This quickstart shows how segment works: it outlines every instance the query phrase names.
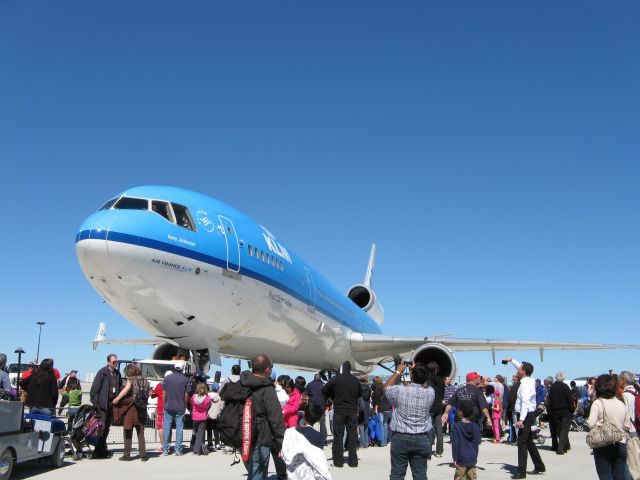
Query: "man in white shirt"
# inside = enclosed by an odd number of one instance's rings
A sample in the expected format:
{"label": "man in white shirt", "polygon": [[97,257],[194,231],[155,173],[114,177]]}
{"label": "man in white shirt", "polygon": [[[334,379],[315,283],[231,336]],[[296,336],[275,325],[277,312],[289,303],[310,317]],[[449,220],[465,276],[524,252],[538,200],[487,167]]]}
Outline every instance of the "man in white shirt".
{"label": "man in white shirt", "polygon": [[532,364],[527,362],[521,363],[514,359],[508,358],[503,363],[509,362],[517,368],[520,379],[520,384],[517,395],[516,403],[514,407],[518,420],[515,426],[519,429],[517,442],[518,450],[518,472],[511,477],[514,479],[522,479],[526,478],[527,459],[529,454],[534,465],[534,470],[530,473],[535,474],[540,474],[545,472],[546,468],[541,458],[532,436],[531,431],[531,427],[534,423],[537,416],[536,389],[535,380],[531,378],[534,369]]}

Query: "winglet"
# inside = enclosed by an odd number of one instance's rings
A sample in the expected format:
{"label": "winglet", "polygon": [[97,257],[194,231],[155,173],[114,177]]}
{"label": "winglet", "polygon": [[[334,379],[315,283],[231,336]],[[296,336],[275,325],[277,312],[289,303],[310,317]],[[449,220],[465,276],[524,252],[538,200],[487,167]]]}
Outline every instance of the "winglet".
{"label": "winglet", "polygon": [[104,322],[100,322],[96,336],[92,342],[93,350],[97,350],[96,349],[99,343],[104,341],[105,339],[106,341],[106,325]]}
{"label": "winglet", "polygon": [[370,256],[364,283],[365,286],[370,288],[372,283],[375,264],[376,249],[376,245],[372,244]]}

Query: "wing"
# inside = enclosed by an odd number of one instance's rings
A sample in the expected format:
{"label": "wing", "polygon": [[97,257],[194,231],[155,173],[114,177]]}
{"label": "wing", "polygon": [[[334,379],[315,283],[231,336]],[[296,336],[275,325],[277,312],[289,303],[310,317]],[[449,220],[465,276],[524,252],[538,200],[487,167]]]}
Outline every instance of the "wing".
{"label": "wing", "polygon": [[477,339],[454,339],[447,336],[415,337],[402,337],[374,334],[351,333],[351,347],[354,357],[360,361],[368,363],[375,361],[386,361],[412,353],[412,351],[425,344],[438,344],[443,345],[454,351],[489,351],[495,355],[495,351],[539,350],[542,358],[544,350],[605,350],[628,349],[640,349],[640,345],[595,344],[568,342],[543,342],[511,340]]}
{"label": "wing", "polygon": [[174,338],[164,337],[157,336],[153,338],[133,339],[106,339],[106,325],[104,322],[100,322],[96,336],[92,342],[93,350],[95,350],[99,344],[113,344],[136,345],[158,345],[162,343],[169,343],[178,347],[178,344]]}

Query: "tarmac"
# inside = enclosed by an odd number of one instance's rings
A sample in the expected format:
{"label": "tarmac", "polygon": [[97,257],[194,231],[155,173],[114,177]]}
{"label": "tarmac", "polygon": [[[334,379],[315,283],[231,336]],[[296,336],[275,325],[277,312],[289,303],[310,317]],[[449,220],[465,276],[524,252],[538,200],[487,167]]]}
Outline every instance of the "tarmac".
{"label": "tarmac", "polygon": [[[37,464],[25,464],[16,466],[12,476],[15,480],[31,478],[51,480],[74,478],[89,478],[93,480],[108,480],[132,478],[151,478],[155,480],[206,479],[220,480],[246,478],[246,471],[242,463],[231,467],[232,456],[218,451],[207,456],[194,456],[190,452],[178,458],[172,455],[164,457],[152,451],[159,445],[151,442],[148,446],[151,459],[145,463],[138,460],[127,462],[118,461],[123,445],[111,445],[115,455],[109,460],[82,460],[74,463],[69,456],[63,467],[56,469]],[[538,447],[547,470],[544,475],[527,475],[531,479],[586,480],[597,480],[592,454],[585,441],[586,433],[570,432],[572,450],[562,457],[550,450],[550,439]],[[480,448],[478,467],[478,478],[484,480],[508,480],[515,471],[517,463],[517,447],[505,443],[495,444],[484,438]],[[390,468],[390,456],[388,447],[371,447],[358,450],[359,465],[356,469],[348,467],[346,461],[343,468],[329,467],[334,480],[377,479],[388,479]],[[428,463],[427,478],[453,480],[454,470],[451,466],[451,448],[445,435],[445,451],[441,458],[433,457]],[[271,460],[269,480],[277,479]],[[331,446],[325,448],[326,456],[331,466]],[[412,478],[409,469],[405,478]],[[529,460],[529,470],[534,469]],[[131,454],[136,454],[134,439],[134,450]]]}

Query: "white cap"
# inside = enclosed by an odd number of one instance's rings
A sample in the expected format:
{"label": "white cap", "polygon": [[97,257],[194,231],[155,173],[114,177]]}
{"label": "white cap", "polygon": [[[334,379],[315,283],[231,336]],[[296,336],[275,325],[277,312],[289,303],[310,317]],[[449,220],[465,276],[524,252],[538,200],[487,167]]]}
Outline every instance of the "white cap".
{"label": "white cap", "polygon": [[165,378],[169,375],[173,373],[173,371],[171,370],[167,370],[164,375]]}

